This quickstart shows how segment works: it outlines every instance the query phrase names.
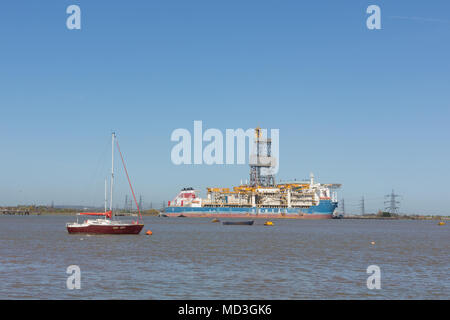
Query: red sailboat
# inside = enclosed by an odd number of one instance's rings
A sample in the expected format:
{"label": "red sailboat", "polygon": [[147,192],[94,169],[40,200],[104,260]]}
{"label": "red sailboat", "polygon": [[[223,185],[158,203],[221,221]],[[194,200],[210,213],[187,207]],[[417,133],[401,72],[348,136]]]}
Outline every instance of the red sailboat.
{"label": "red sailboat", "polygon": [[[117,142],[115,133],[112,133],[112,163],[111,178],[110,201],[110,207],[108,212],[107,210],[106,189],[106,180],[105,183],[105,212],[86,212],[77,214],[77,221],[66,225],[67,229],[70,234],[74,234],[78,233],[85,234],[139,234],[144,226],[139,220],[139,218],[142,220],[140,209],[135,196],[127,171],[125,164],[118,142]],[[117,220],[114,219],[112,206],[114,177],[114,146],[116,143],[129,184],[138,212],[138,216],[137,220],[130,223]],[[103,218],[93,219],[87,219],[80,223],[78,220],[78,216],[103,216]]]}

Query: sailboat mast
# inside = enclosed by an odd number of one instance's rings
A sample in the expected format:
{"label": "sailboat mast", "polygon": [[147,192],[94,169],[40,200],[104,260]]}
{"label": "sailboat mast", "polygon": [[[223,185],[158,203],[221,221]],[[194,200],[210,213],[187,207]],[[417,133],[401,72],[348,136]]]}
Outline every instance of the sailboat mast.
{"label": "sailboat mast", "polygon": [[111,174],[111,178],[110,197],[110,209],[112,212],[113,208],[113,193],[114,175],[114,150],[115,138],[115,134],[113,131],[112,136],[112,161]]}
{"label": "sailboat mast", "polygon": [[105,179],[105,188],[104,193],[105,191],[104,204],[104,211],[106,214],[107,208],[107,179]]}

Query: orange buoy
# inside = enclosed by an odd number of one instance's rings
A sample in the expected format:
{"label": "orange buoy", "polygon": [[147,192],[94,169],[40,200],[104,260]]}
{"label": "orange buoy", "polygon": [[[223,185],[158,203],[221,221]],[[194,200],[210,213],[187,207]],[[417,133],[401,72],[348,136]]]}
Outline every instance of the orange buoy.
{"label": "orange buoy", "polygon": [[152,231],[150,230],[149,229],[146,233],[146,235],[152,235]]}

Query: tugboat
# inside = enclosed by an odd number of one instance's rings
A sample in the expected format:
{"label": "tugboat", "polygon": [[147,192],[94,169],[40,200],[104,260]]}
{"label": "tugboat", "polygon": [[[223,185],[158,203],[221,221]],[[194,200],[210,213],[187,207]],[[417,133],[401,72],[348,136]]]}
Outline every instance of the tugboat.
{"label": "tugboat", "polygon": [[[111,178],[110,201],[110,206],[109,211],[107,211],[106,186],[106,180],[105,183],[105,212],[91,212],[77,213],[77,222],[68,223],[66,224],[67,230],[69,234],[139,234],[145,225],[139,222],[139,218],[142,220],[141,212],[134,193],[127,171],[125,164],[118,142],[117,142],[115,133],[113,131],[112,136],[112,163]],[[130,223],[117,220],[114,220],[114,216],[112,207],[114,176],[114,145],[116,144],[121,157],[123,166],[128,180],[131,191],[133,195],[138,212],[138,216],[137,220]],[[105,218],[92,219],[88,219],[80,223],[78,220],[78,216],[83,216],[102,216]]]}

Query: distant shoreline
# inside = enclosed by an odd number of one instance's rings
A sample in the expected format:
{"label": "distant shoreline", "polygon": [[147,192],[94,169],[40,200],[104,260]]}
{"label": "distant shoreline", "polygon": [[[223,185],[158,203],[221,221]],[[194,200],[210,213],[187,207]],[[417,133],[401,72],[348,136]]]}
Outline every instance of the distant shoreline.
{"label": "distant shoreline", "polygon": [[[81,212],[66,213],[62,213],[44,212],[32,212],[34,213],[22,214],[18,214],[20,213],[14,214],[0,214],[0,216],[74,216]],[[138,215],[136,214],[115,214],[115,216],[120,217],[127,217],[125,216],[134,217]],[[156,214],[142,213],[142,216],[159,216],[159,214]]]}
{"label": "distant shoreline", "polygon": [[[64,207],[36,206],[32,206],[0,207],[0,216],[5,215],[30,216],[38,216],[43,215],[47,216],[51,215],[62,216],[74,216],[79,213],[84,212],[103,212],[104,209],[100,208],[74,208]],[[438,215],[422,215],[416,214],[412,215],[398,214],[392,214],[380,211],[376,214],[372,214],[368,213],[364,215],[344,215],[338,219],[370,220],[446,220],[450,220],[450,216]],[[164,212],[164,208],[158,209],[141,210],[141,214],[144,216],[159,216]],[[118,209],[114,211],[116,216],[137,216],[137,212],[123,209]]]}
{"label": "distant shoreline", "polygon": [[[450,216],[441,216],[437,215],[427,216],[419,215],[388,217],[382,217],[374,215],[363,216],[353,215],[349,215],[335,220],[410,220],[433,221],[440,221],[438,220],[450,221]],[[16,212],[4,213],[0,212],[0,216],[74,216],[81,212],[79,211],[74,211],[56,212],[45,211],[41,212]],[[151,212],[145,211],[141,212],[142,216],[159,216],[162,212],[155,210]],[[137,216],[137,213],[122,213],[118,212],[115,216],[122,217],[133,217]]]}
{"label": "distant shoreline", "polygon": [[[31,207],[6,207],[0,208],[0,216],[38,216],[43,215],[50,216],[48,215],[61,216],[73,216],[79,213],[86,212],[104,212],[100,209],[78,210],[70,208],[65,208],[63,209],[59,208],[37,207]],[[143,216],[158,216],[161,211],[154,209],[140,211]],[[119,210],[115,212],[115,216],[136,216],[138,212],[130,212],[123,210]]]}
{"label": "distant shoreline", "polygon": [[350,220],[450,220],[450,216],[442,216],[435,215],[431,216],[408,216],[390,217],[368,216],[345,216],[341,219]]}

